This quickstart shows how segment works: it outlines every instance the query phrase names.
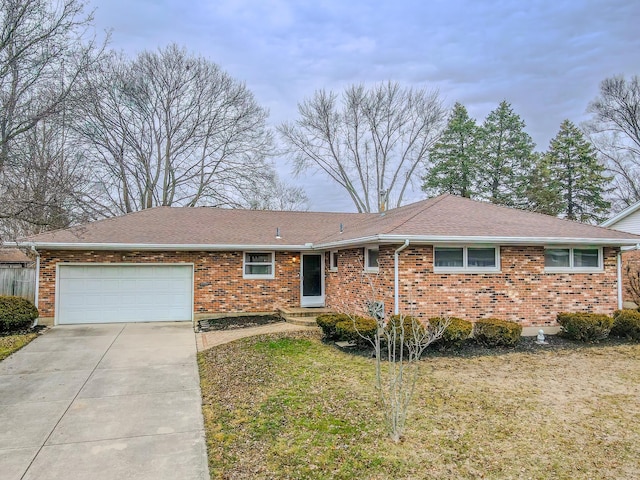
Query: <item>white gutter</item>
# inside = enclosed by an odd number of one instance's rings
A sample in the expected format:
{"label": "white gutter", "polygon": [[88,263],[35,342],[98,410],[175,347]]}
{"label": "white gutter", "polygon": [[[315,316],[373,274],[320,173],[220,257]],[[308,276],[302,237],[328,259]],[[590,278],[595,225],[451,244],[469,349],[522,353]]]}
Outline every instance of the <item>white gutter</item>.
{"label": "white gutter", "polygon": [[218,244],[151,244],[129,243],[108,243],[42,242],[8,242],[4,244],[21,248],[28,247],[44,250],[120,250],[150,251],[152,250],[161,251],[238,251],[259,250],[282,251],[311,251],[315,249],[314,244],[296,245],[242,245],[232,244],[228,245]]}
{"label": "white gutter", "polygon": [[409,239],[405,239],[405,241],[403,245],[394,251],[394,315],[399,315],[399,253],[408,247],[410,243]]}
{"label": "white gutter", "polygon": [[579,245],[602,246],[635,246],[638,242],[638,235],[631,238],[592,238],[570,237],[510,237],[488,236],[448,236],[416,235],[391,235],[381,234],[317,244],[309,243],[301,245],[255,244],[248,245],[242,244],[174,244],[130,243],[106,243],[56,242],[4,242],[8,246],[14,246],[19,248],[34,247],[43,250],[125,250],[148,251],[152,250],[161,251],[245,251],[254,250],[289,251],[303,251],[326,250],[342,247],[355,246],[372,243],[401,243],[408,239],[412,244],[449,245],[484,244],[499,245],[517,245],[521,246],[540,245],[551,245],[564,246]]}
{"label": "white gutter", "polygon": [[390,235],[382,234],[377,235],[317,244],[313,246],[317,249],[328,249],[345,246],[358,245],[365,243],[399,243],[409,239],[412,244],[474,244],[478,243],[508,245],[577,245],[628,246],[638,244],[638,239],[636,235],[631,238],[594,238],[572,237],[511,237],[489,236],[454,236],[412,235]]}

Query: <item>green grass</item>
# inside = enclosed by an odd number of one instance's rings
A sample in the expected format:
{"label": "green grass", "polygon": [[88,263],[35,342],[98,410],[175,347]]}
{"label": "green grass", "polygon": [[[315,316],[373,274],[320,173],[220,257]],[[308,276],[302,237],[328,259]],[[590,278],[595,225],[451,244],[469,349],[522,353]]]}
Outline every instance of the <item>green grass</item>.
{"label": "green grass", "polygon": [[640,478],[640,374],[640,345],[618,345],[467,357],[437,356],[422,361],[422,377],[414,398],[414,406],[403,443],[395,444],[387,438],[374,387],[374,367],[372,359],[348,354],[320,342],[312,333],[249,338],[199,353],[199,359],[211,478],[381,479],[394,478],[562,478]]}
{"label": "green grass", "polygon": [[4,359],[14,352],[18,350],[27,344],[34,339],[37,335],[33,333],[27,334],[20,334],[4,336],[0,336],[0,361]]}

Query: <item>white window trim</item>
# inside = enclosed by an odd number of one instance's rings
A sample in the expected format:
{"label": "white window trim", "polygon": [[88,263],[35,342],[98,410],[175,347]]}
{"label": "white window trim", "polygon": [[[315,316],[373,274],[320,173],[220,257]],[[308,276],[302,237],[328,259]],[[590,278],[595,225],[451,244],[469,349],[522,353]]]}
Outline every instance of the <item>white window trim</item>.
{"label": "white window trim", "polygon": [[[243,263],[242,267],[243,279],[275,279],[275,251],[243,251]],[[256,253],[265,254],[269,254],[271,257],[271,274],[246,274],[246,265],[248,264],[263,265],[267,265],[264,263],[246,262],[247,254],[258,254]]]}
{"label": "white window trim", "polygon": [[[550,267],[544,266],[544,273],[600,273],[604,271],[603,248],[592,246],[578,247],[564,246],[560,245],[556,246],[545,246],[545,250],[550,249],[569,249],[569,257],[570,267]],[[598,267],[574,267],[574,249],[598,249]]]}
{"label": "white window trim", "polygon": [[[501,273],[501,265],[500,260],[501,256],[500,251],[500,246],[490,245],[433,245],[433,273]],[[435,265],[435,250],[438,248],[463,248],[463,267],[439,267]],[[495,267],[471,267],[467,266],[468,262],[468,248],[493,248],[495,253]]]}
{"label": "white window trim", "polygon": [[[333,272],[337,272],[338,270],[337,262],[338,258],[338,251],[336,250],[331,250],[329,253],[329,271]],[[336,265],[335,267],[333,266],[334,262],[334,260],[336,261]]]}
{"label": "white window trim", "polygon": [[378,245],[368,245],[364,247],[364,272],[371,273],[378,273],[379,271],[379,267],[370,267],[368,266],[369,262],[369,256],[368,254],[369,250],[377,250],[379,253],[379,249]]}

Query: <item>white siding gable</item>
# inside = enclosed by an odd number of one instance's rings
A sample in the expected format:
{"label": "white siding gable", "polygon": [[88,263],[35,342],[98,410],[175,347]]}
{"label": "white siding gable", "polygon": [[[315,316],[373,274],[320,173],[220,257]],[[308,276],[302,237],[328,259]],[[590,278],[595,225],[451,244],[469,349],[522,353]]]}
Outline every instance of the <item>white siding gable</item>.
{"label": "white siding gable", "polygon": [[628,215],[607,227],[616,230],[640,235],[640,210],[636,210],[636,211]]}

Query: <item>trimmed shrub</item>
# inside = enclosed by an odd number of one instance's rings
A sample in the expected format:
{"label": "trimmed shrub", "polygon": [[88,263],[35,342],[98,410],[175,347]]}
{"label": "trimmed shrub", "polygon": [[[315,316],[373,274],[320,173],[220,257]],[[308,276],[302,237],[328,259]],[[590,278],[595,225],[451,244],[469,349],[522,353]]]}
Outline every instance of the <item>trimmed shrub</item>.
{"label": "trimmed shrub", "polygon": [[[459,348],[471,335],[473,328],[472,322],[454,317],[450,317],[448,326],[445,329],[441,338],[436,341],[436,344],[444,348]],[[446,319],[442,317],[429,318],[429,323],[432,328],[438,329]]]}
{"label": "trimmed shrub", "polygon": [[513,347],[519,342],[522,331],[522,326],[515,322],[493,318],[479,319],[475,324],[473,330],[473,334],[475,339],[478,343],[487,347],[495,347],[500,346]]}
{"label": "trimmed shrub", "polygon": [[[404,328],[404,334],[405,344],[413,340],[415,341],[415,334],[420,335],[424,333],[424,326],[418,318],[408,315],[392,315],[389,319],[385,328],[388,332],[395,326],[397,329],[397,343],[401,342],[400,341],[401,326]],[[415,322],[415,331],[414,328],[414,320]]]}
{"label": "trimmed shrub", "polygon": [[373,340],[377,331],[377,322],[371,318],[355,316],[355,317],[340,321],[335,324],[336,336],[338,340],[345,341],[353,341],[360,347],[367,347],[372,346],[368,340]]}
{"label": "trimmed shrub", "polygon": [[585,312],[573,313],[562,312],[557,314],[557,321],[562,327],[561,335],[573,340],[588,342],[595,342],[607,338],[613,325],[613,318],[603,314],[587,313]]}
{"label": "trimmed shrub", "polygon": [[636,310],[619,310],[614,313],[613,325],[610,332],[611,335],[636,341],[640,341],[640,312]]}
{"label": "trimmed shrub", "polygon": [[39,314],[37,308],[29,301],[21,297],[9,296],[0,296],[0,332],[11,332],[21,330],[30,327]]}
{"label": "trimmed shrub", "polygon": [[341,321],[350,320],[349,316],[345,314],[327,313],[329,314],[323,314],[318,316],[316,320],[318,326],[322,329],[325,340],[337,340],[336,324]]}

